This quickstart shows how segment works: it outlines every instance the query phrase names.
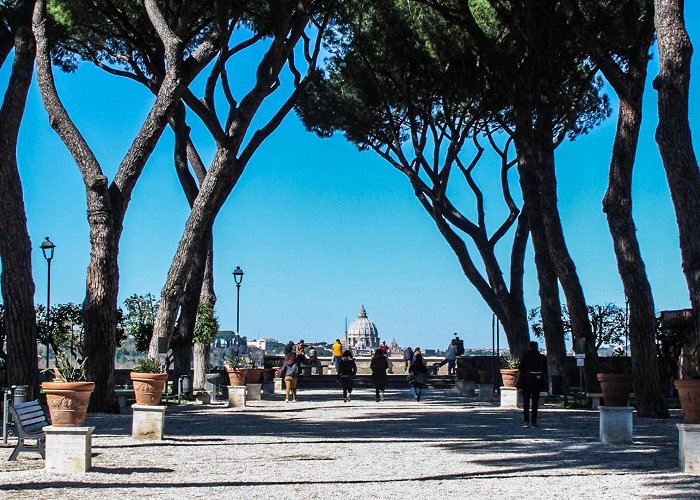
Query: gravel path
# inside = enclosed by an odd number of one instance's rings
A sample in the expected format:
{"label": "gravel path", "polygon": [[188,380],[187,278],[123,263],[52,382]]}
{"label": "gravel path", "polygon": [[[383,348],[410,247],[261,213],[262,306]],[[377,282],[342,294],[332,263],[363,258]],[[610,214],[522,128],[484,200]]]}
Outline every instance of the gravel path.
{"label": "gravel path", "polygon": [[679,473],[676,423],[680,421],[677,412],[671,420],[636,419],[633,445],[604,445],[598,441],[598,412],[565,410],[547,405],[541,413],[539,428],[520,428],[520,412],[461,398],[446,390],[431,390],[420,403],[412,401],[407,391],[388,391],[386,402],[376,403],[369,391],[357,391],[352,403],[343,403],[337,391],[301,391],[299,402],[285,404],[278,394],[270,400],[252,402],[244,409],[188,405],[167,408],[166,437],[162,442],[137,442],[130,437],[131,415],[89,415],[86,424],[96,427],[93,443],[93,469],[85,475],[47,475],[37,454],[22,453],[17,462],[6,462],[12,448],[0,448],[0,498],[18,499],[231,498],[251,499],[304,497],[309,499],[368,498],[404,499],[421,498],[441,499],[449,495],[456,498],[700,498],[700,478]]}

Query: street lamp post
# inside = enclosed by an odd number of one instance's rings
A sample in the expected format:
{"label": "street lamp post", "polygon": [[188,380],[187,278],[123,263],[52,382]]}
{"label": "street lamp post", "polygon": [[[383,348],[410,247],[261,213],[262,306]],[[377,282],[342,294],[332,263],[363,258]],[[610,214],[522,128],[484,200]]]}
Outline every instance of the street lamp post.
{"label": "street lamp post", "polygon": [[240,342],[239,321],[240,299],[240,288],[242,281],[244,273],[238,265],[233,272],[234,279],[237,289],[236,327],[237,345],[237,356],[240,356]]}
{"label": "street lamp post", "polygon": [[46,321],[46,369],[49,369],[49,358],[50,336],[51,336],[50,329],[50,296],[51,274],[51,262],[54,256],[55,245],[50,241],[48,235],[40,246],[44,257],[47,262],[47,298]]}

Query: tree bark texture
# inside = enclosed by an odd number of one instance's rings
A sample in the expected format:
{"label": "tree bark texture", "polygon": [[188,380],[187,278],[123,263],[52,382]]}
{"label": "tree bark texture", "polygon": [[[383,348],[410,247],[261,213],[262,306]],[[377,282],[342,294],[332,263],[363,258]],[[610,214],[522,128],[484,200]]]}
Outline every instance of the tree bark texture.
{"label": "tree bark texture", "polygon": [[32,2],[26,1],[18,4],[16,16],[17,24],[14,29],[14,59],[8,85],[0,111],[0,257],[2,261],[1,283],[6,325],[8,358],[7,375],[9,384],[28,385],[38,392],[39,378],[37,362],[37,338],[34,299],[35,288],[32,275],[31,258],[31,243],[27,229],[22,187],[18,168],[16,151],[18,134],[25,107],[28,90],[31,82],[34,58],[34,45],[31,29]]}
{"label": "tree bark texture", "polygon": [[527,207],[533,241],[537,239],[545,241],[552,262],[566,299],[570,314],[573,337],[585,338],[585,364],[586,390],[597,391],[598,385],[596,374],[598,370],[598,358],[594,343],[584,295],[574,264],[565,242],[557,205],[556,182],[552,131],[547,111],[538,110],[537,125],[531,125],[531,109],[516,109],[516,120],[515,141],[518,157],[518,166],[524,203]]}
{"label": "tree bark texture", "polygon": [[682,266],[689,292],[695,330],[696,344],[700,344],[700,173],[696,156],[693,147],[688,115],[690,75],[690,65],[693,49],[684,22],[684,0],[655,0],[655,18],[659,55],[659,73],[653,82],[658,94],[658,123],[656,138],[666,174],[678,224]]}
{"label": "tree bark texture", "polygon": [[193,369],[194,373],[193,380],[193,388],[197,389],[204,388],[206,382],[205,375],[209,370],[210,344],[194,343],[194,358]]}
{"label": "tree bark texture", "polygon": [[542,237],[544,231],[541,220],[535,218],[530,222],[530,226],[534,225],[533,233],[539,235],[532,238],[534,250],[537,276],[539,288],[540,310],[547,357],[550,392],[552,388],[552,377],[556,376],[561,377],[563,391],[566,395],[569,384],[566,367],[566,349],[563,329],[561,322],[561,304],[559,296],[559,288],[556,271],[549,253],[545,238]]}
{"label": "tree bark texture", "polygon": [[612,239],[619,271],[629,306],[629,331],[635,392],[638,403],[637,413],[642,417],[663,418],[668,417],[668,411],[664,404],[663,392],[659,375],[655,341],[656,323],[653,297],[636,235],[636,229],[632,212],[632,175],[642,117],[642,97],[645,78],[640,74],[640,79],[630,83],[635,89],[629,88],[628,96],[618,91],[620,101],[617,128],[610,167],[608,188],[603,203]]}

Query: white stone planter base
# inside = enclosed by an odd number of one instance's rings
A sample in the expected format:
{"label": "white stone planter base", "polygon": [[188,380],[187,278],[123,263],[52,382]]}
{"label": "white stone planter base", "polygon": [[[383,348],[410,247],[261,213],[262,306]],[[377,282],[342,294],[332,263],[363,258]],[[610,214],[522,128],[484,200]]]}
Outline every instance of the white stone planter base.
{"label": "white stone planter base", "polygon": [[228,386],[228,395],[229,407],[246,407],[246,386]]}
{"label": "white stone planter base", "polygon": [[91,467],[91,446],[94,427],[69,427],[47,426],[42,429],[46,433],[45,462],[45,471],[52,473],[86,473]]}
{"label": "white stone planter base", "polygon": [[486,402],[493,401],[494,397],[494,384],[479,384],[479,401]]}
{"label": "white stone planter base", "polygon": [[136,439],[147,440],[162,440],[164,433],[165,410],[167,406],[161,405],[146,405],[132,404],[133,411],[132,424],[132,437]]}
{"label": "white stone planter base", "polygon": [[262,383],[256,384],[247,384],[246,400],[262,400]]}
{"label": "white stone planter base", "polygon": [[599,435],[602,442],[606,444],[627,444],[632,442],[633,438],[633,421],[634,407],[612,407],[602,406],[599,408],[600,416]]}
{"label": "white stone planter base", "polygon": [[500,408],[520,408],[522,405],[522,397],[520,392],[517,388],[505,387],[500,387]]}
{"label": "white stone planter base", "polygon": [[455,389],[458,394],[465,396],[474,396],[475,388],[475,384],[473,381],[455,380]]}
{"label": "white stone planter base", "polygon": [[275,393],[275,382],[273,381],[264,381],[262,385],[262,390],[264,395],[270,395]]}
{"label": "white stone planter base", "polygon": [[679,431],[679,465],[682,472],[693,475],[700,475],[700,424],[676,424]]}
{"label": "white stone planter base", "polygon": [[277,393],[282,393],[284,390],[283,383],[283,379],[281,378],[275,378],[273,384],[274,382],[274,392]]}

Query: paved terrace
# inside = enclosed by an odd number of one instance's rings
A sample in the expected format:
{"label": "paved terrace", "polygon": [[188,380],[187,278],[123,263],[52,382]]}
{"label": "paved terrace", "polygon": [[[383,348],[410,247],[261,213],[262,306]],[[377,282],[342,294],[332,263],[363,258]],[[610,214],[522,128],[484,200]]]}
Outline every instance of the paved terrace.
{"label": "paved terrace", "polygon": [[604,445],[598,441],[598,412],[589,410],[566,410],[548,406],[542,411],[539,428],[522,428],[520,412],[458,397],[450,390],[431,390],[419,404],[413,401],[406,390],[389,391],[385,402],[377,404],[369,390],[357,391],[351,403],[342,403],[339,391],[319,390],[299,391],[300,402],[285,404],[279,394],[270,400],[252,402],[244,409],[189,405],[167,408],[166,439],[161,442],[137,442],[130,437],[131,415],[89,415],[87,424],[96,427],[93,443],[93,468],[88,474],[56,476],[43,472],[43,461],[35,454],[21,454],[17,462],[6,462],[12,449],[0,447],[0,498],[16,499],[235,498],[245,499],[296,498],[325,499],[490,498],[700,498],[700,478],[678,473],[676,411],[672,420],[635,419],[635,440],[633,445]]}

